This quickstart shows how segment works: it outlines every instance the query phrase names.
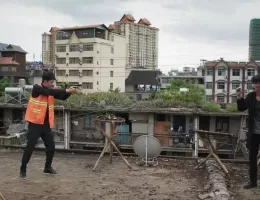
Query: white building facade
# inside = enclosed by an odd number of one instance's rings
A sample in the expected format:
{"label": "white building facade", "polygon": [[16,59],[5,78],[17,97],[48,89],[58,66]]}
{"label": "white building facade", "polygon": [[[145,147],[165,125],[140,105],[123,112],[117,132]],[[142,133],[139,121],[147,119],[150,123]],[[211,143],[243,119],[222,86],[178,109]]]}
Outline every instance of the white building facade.
{"label": "white building facade", "polygon": [[229,62],[222,59],[216,61],[210,61],[206,62],[204,66],[205,72],[205,83],[206,101],[213,101],[219,103],[235,103],[237,99],[236,98],[236,89],[240,87],[245,97],[252,89],[251,78],[255,75],[259,73],[259,63],[252,60],[249,62]]}
{"label": "white building facade", "polygon": [[55,52],[53,56],[55,61],[55,70],[57,81],[57,85],[62,82],[68,82],[71,84],[82,84],[82,92],[86,93],[90,92],[107,91],[111,89],[113,90],[119,88],[121,92],[125,92],[125,78],[126,56],[126,40],[124,36],[113,33],[112,34],[105,25],[101,24],[100,25],[76,27],[71,27],[59,29],[56,28],[51,31],[52,38],[54,51]]}

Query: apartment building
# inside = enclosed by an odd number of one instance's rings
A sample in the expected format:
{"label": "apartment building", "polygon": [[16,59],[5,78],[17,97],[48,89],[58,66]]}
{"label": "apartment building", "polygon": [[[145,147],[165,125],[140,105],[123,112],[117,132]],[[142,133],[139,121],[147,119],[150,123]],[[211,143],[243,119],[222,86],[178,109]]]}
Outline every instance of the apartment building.
{"label": "apartment building", "polygon": [[52,63],[52,53],[53,55],[52,48],[52,39],[51,34],[45,32],[45,33],[42,34],[42,61],[44,65],[51,65]]}
{"label": "apartment building", "polygon": [[[121,92],[125,91],[126,46],[126,41],[124,36],[110,32],[108,28],[103,24],[97,25],[81,26],[62,28],[52,27],[49,35],[45,34],[46,37],[49,37],[48,41],[50,41],[51,50],[50,52],[51,56],[47,56],[47,60],[51,58],[51,62],[55,64],[55,70],[57,81],[57,85],[61,82],[69,82],[72,84],[82,84],[82,91],[86,93],[88,92],[107,91],[111,89],[119,88]],[[46,51],[44,55],[48,55]]]}
{"label": "apartment building", "polygon": [[12,84],[13,83],[18,83],[19,78],[26,78],[27,74],[26,73],[26,56],[27,52],[25,51],[19,46],[11,44],[0,43],[0,79],[4,77],[9,77]]}
{"label": "apartment building", "polygon": [[252,60],[248,62],[230,62],[226,61],[222,58],[217,61],[209,61],[205,62],[204,66],[205,72],[205,83],[206,101],[214,101],[220,103],[236,103],[236,89],[240,86],[245,97],[252,89],[251,78],[255,75],[259,73],[260,63],[256,62]]}
{"label": "apartment building", "polygon": [[111,31],[117,33],[126,37],[127,49],[126,55],[127,59],[127,67],[132,68],[147,68],[154,69],[158,68],[158,41],[159,29],[151,26],[151,24],[148,19],[144,18],[140,19],[136,24],[135,21],[136,21],[132,15],[128,14],[124,14],[120,20],[115,22],[108,27]]}

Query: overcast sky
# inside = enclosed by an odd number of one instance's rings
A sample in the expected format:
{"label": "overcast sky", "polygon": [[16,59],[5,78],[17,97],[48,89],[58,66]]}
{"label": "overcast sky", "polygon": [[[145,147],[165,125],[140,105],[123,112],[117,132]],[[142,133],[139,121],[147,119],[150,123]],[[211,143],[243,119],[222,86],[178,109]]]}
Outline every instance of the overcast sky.
{"label": "overcast sky", "polygon": [[164,72],[168,72],[171,68],[180,69],[185,66],[190,66],[194,67],[200,65],[200,59],[215,60],[223,57],[227,60],[233,60],[246,61],[248,58],[248,39],[250,19],[259,17],[260,0],[159,0],[89,0],[0,0],[0,42],[7,43],[18,44],[28,52],[27,60],[33,60],[33,54],[35,54],[35,59],[40,61],[41,55],[41,33],[49,31],[52,26],[62,27],[67,26],[86,25],[103,23],[107,25],[119,20],[124,13],[131,13],[137,20],[144,17],[151,21],[152,26],[160,28],[159,39],[159,68]]}

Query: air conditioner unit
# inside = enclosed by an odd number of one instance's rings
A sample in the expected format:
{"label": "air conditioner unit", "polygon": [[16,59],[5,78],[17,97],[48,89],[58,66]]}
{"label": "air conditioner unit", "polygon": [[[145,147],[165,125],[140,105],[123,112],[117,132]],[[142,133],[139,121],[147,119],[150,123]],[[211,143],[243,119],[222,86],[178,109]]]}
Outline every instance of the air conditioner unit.
{"label": "air conditioner unit", "polygon": [[226,79],[229,77],[225,76],[225,80]]}
{"label": "air conditioner unit", "polygon": [[82,76],[82,72],[79,72],[79,76],[81,77]]}
{"label": "air conditioner unit", "polygon": [[81,52],[84,50],[81,48],[78,50]]}
{"label": "air conditioner unit", "polygon": [[97,51],[97,54],[99,54],[99,51]]}
{"label": "air conditioner unit", "polygon": [[225,88],[224,90],[223,88],[223,92],[226,92]]}
{"label": "air conditioner unit", "polygon": [[70,76],[68,75],[70,74],[66,74],[66,77]]}
{"label": "air conditioner unit", "polygon": [[69,55],[69,53],[66,53],[66,55]]}
{"label": "air conditioner unit", "polygon": [[82,62],[80,60],[79,65],[82,65]]}
{"label": "air conditioner unit", "polygon": [[69,66],[69,63],[67,63],[66,66]]}

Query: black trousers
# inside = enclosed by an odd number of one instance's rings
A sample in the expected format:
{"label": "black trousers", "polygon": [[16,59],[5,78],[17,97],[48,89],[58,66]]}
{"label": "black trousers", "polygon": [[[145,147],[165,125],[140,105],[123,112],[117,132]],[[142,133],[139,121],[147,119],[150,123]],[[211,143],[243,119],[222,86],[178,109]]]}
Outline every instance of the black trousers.
{"label": "black trousers", "polygon": [[30,159],[34,149],[36,145],[39,138],[41,137],[43,141],[46,148],[46,157],[45,168],[47,168],[51,167],[54,154],[55,150],[55,147],[54,136],[50,128],[41,125],[35,124],[31,124],[31,122],[28,126],[27,145],[25,149],[23,154],[22,161],[21,169],[26,169],[26,167]]}
{"label": "black trousers", "polygon": [[258,153],[260,141],[260,134],[253,134],[252,136],[251,147],[249,149],[249,171],[250,181],[253,183],[257,183],[257,170],[258,172],[257,159]]}

